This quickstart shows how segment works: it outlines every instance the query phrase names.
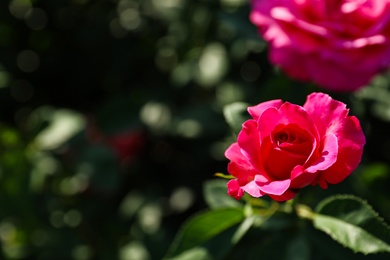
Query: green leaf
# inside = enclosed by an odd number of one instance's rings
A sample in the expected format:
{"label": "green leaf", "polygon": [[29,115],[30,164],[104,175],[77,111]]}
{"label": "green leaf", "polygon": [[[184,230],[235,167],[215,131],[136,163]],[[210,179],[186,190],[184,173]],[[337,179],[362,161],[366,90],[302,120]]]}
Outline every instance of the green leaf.
{"label": "green leaf", "polygon": [[344,246],[349,248],[355,252],[359,252],[366,254],[381,252],[390,252],[390,228],[378,215],[367,202],[359,198],[349,195],[337,195],[324,200],[320,203],[316,209],[317,214],[314,215],[313,221],[316,228],[323,231],[329,235]]}
{"label": "green leaf", "polygon": [[200,246],[204,244],[216,236],[240,222],[244,219],[243,211],[235,208],[226,208],[222,209],[218,209],[201,213],[196,215],[186,222],[178,233],[172,244],[167,256],[169,258],[176,256],[187,250]]}
{"label": "green leaf", "polygon": [[240,202],[233,198],[228,195],[227,190],[226,184],[226,180],[216,179],[212,180],[210,180],[204,183],[203,188],[204,197],[209,207],[213,209],[224,208],[242,208],[243,206]]}
{"label": "green leaf", "polygon": [[249,117],[248,112],[247,114],[247,109],[249,105],[246,103],[240,102],[236,102],[225,106],[223,111],[226,121],[231,128],[234,133],[237,134],[241,131],[242,125],[242,123],[246,121]]}
{"label": "green leaf", "polygon": [[195,247],[180,254],[172,258],[166,259],[167,260],[200,260],[198,259],[207,260],[212,260],[213,258],[207,251],[207,249],[199,247]]}

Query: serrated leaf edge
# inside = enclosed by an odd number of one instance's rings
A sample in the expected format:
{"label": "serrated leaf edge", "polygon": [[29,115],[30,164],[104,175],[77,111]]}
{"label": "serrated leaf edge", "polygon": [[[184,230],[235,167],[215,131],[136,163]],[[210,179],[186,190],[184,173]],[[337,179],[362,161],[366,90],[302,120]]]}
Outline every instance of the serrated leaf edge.
{"label": "serrated leaf edge", "polygon": [[[350,223],[334,218],[330,216],[319,213],[325,205],[335,200],[342,199],[348,199],[357,201],[361,203],[372,213],[374,218],[377,220],[390,232],[390,225],[386,222],[384,220],[379,214],[379,213],[375,211],[371,205],[365,200],[359,197],[349,194],[338,194],[329,197],[323,200],[316,206],[314,214],[323,216],[341,221],[349,225],[351,225]],[[330,232],[326,232],[326,231],[316,226],[313,218],[314,225],[316,228],[323,231],[332,237],[332,239],[349,248],[355,252],[360,252],[364,254],[368,254],[368,253],[357,251],[340,242]],[[377,238],[359,227],[360,226],[355,226],[353,225],[356,228],[362,230],[370,236],[376,239],[382,244],[387,245],[390,249],[390,245]],[[390,252],[390,250],[388,251],[385,252]]]}
{"label": "serrated leaf edge", "polygon": [[357,229],[363,233],[366,233],[366,236],[371,237],[372,239],[377,241],[377,243],[383,245],[388,248],[386,251],[381,251],[383,250],[377,251],[372,251],[368,252],[357,250],[354,248],[352,248],[340,241],[336,235],[331,231],[328,228],[320,227],[316,225],[316,221],[314,219],[314,226],[318,229],[324,232],[329,235],[332,239],[336,241],[345,247],[349,248],[355,252],[359,252],[365,254],[365,255],[374,253],[385,252],[390,252],[390,245],[377,238],[358,226],[353,225],[349,223],[336,218],[325,215],[320,214],[316,214],[317,216],[321,216],[321,217],[330,219],[343,223],[344,225],[351,226],[356,229]]}
{"label": "serrated leaf edge", "polygon": [[380,221],[390,232],[390,226],[386,221],[385,223],[384,218],[381,217],[378,212],[376,212],[370,204],[365,200],[359,197],[349,194],[338,194],[329,197],[323,200],[319,203],[315,209],[315,213],[321,214],[319,212],[324,206],[325,205],[330,202],[337,199],[349,199],[357,201],[365,205],[368,209],[378,221]]}

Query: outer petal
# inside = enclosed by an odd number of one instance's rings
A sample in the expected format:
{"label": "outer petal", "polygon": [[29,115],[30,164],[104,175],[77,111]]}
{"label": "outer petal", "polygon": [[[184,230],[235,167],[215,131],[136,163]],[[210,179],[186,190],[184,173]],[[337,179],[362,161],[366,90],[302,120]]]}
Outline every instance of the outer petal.
{"label": "outer petal", "polygon": [[258,121],[259,118],[263,112],[267,109],[271,107],[278,109],[283,103],[283,101],[279,99],[277,100],[273,100],[261,103],[255,106],[249,107],[248,106],[248,111],[254,120]]}
{"label": "outer petal", "polygon": [[271,10],[270,15],[288,36],[290,40],[290,44],[280,45],[274,47],[289,47],[299,51],[301,55],[308,55],[313,52],[317,52],[324,48],[324,46],[327,42],[327,38],[329,38],[329,32],[327,28],[319,25],[310,21],[306,21],[302,19],[297,19],[299,18],[290,12],[292,11],[285,7],[276,7]]}
{"label": "outer petal", "polygon": [[228,166],[228,172],[242,181],[240,182],[246,182],[254,178],[254,177],[258,172],[251,164],[248,159],[248,158],[243,155],[239,146],[238,143],[234,143],[225,151],[225,156],[231,161]]}
{"label": "outer petal", "polygon": [[274,1],[267,1],[251,0],[252,7],[252,11],[250,15],[251,22],[258,26],[266,25],[271,23],[273,22],[271,18],[269,16],[270,11],[277,3]]}
{"label": "outer petal", "polygon": [[295,189],[299,189],[309,185],[313,183],[317,178],[318,174],[317,172],[312,173],[305,171],[305,169],[300,165],[299,165],[295,167],[291,173],[291,183],[290,187]]}
{"label": "outer petal", "polygon": [[[270,48],[269,57],[272,63],[276,65],[281,67],[286,74],[293,78],[304,81],[308,81],[311,80],[311,75],[308,69],[308,64],[307,66],[308,61],[307,57],[303,56],[292,46],[280,47],[276,47],[272,45]],[[299,60],[300,66],[295,65],[297,60]]]}
{"label": "outer petal", "polygon": [[337,160],[338,152],[338,147],[336,135],[330,134],[325,137],[324,144],[321,155],[317,157],[317,159],[308,163],[309,167],[306,169],[300,165],[296,166],[291,173],[291,181],[292,179],[291,188],[301,188],[309,185],[315,183],[318,176],[322,171],[327,169],[334,165]]}
{"label": "outer petal", "polygon": [[257,185],[255,181],[252,181],[246,184],[246,185],[242,187],[244,191],[248,193],[250,195],[257,198],[262,196],[266,193],[263,193],[258,185]]}
{"label": "outer petal", "polygon": [[[353,116],[348,116],[348,110],[345,105],[341,102],[334,100],[326,94],[318,93],[314,93],[309,95],[305,104],[304,107],[312,117],[322,137],[333,135],[336,137],[338,149],[336,162],[330,167],[326,169],[321,173],[316,181],[320,184],[321,187],[325,188],[327,183],[335,184],[340,182],[348,176],[357,166],[360,162],[365,142],[365,138],[359,122],[357,118]],[[324,152],[328,148],[329,151],[334,151],[335,147],[333,140],[329,144],[325,144]]]}
{"label": "outer petal", "polygon": [[244,195],[244,191],[238,183],[238,182],[235,178],[234,180],[230,180],[227,184],[228,190],[228,194],[238,200]]}
{"label": "outer petal", "polygon": [[294,198],[296,194],[297,193],[293,191],[289,189],[290,190],[288,190],[284,193],[281,195],[270,195],[272,194],[268,195],[273,199],[277,201],[281,201],[280,202],[289,200]]}
{"label": "outer petal", "polygon": [[360,162],[363,152],[363,147],[365,143],[365,138],[357,118],[352,116],[350,116],[343,120],[340,125],[338,129],[336,129],[335,134],[338,139],[338,147],[339,145],[337,161],[329,168],[323,172],[319,177],[319,184],[323,180],[331,184],[335,184],[340,182],[350,175]]}
{"label": "outer petal", "polygon": [[311,117],[314,123],[317,127],[319,133],[322,138],[327,132],[333,132],[335,127],[348,115],[348,111],[345,104],[339,101],[332,99],[329,95],[322,93],[313,93],[308,96],[306,101],[303,107]]}
{"label": "outer petal", "polygon": [[270,10],[273,4],[271,1],[263,1],[259,4],[255,5],[250,14],[250,19],[252,23],[258,26],[259,33],[262,34],[264,39],[271,42],[273,46],[278,47],[283,46],[287,46],[291,44],[291,41],[288,34],[282,29],[270,15]]}
{"label": "outer petal", "polygon": [[262,182],[261,178],[260,181],[255,176],[255,182],[259,187],[259,189],[263,192],[267,194],[276,195],[281,195],[287,191],[287,190],[290,186],[291,180],[289,179],[277,181]]}
{"label": "outer petal", "polygon": [[259,133],[257,128],[257,124],[255,120],[248,120],[242,124],[242,129],[238,136],[238,144],[241,149],[241,152],[247,159],[253,167],[260,171],[262,167],[261,168],[260,155],[260,146]]}

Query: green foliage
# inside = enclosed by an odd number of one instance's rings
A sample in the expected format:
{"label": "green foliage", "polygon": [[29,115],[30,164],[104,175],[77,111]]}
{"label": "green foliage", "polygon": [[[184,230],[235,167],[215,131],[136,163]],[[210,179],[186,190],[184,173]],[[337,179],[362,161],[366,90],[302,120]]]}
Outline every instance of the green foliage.
{"label": "green foliage", "polygon": [[224,180],[214,179],[216,180],[211,180],[204,183],[203,190],[204,197],[208,205],[211,209],[226,208],[238,208],[242,207],[242,204],[233,198],[228,195],[227,192],[226,181]]}
{"label": "green foliage", "polygon": [[315,227],[325,232],[338,242],[356,252],[360,252],[366,254],[381,252],[390,252],[390,228],[378,215],[367,202],[351,195],[338,195],[329,198],[321,202],[316,209],[316,213],[313,220]]}
{"label": "green foliage", "polygon": [[238,103],[233,103],[228,105],[224,107],[224,115],[226,120],[233,132],[237,135],[241,131],[242,125],[249,117],[247,110],[248,105],[247,103],[237,102]]}
{"label": "green foliage", "polygon": [[[243,211],[235,208],[224,208],[220,209],[217,209],[198,214],[186,222],[178,233],[170,249],[167,258],[181,254],[187,250],[194,250],[193,248],[204,245],[213,238],[237,224],[244,219]],[[182,256],[184,260],[188,253],[188,252]],[[225,248],[229,247],[229,244],[224,244]],[[177,259],[182,259],[182,258],[174,258]]]}

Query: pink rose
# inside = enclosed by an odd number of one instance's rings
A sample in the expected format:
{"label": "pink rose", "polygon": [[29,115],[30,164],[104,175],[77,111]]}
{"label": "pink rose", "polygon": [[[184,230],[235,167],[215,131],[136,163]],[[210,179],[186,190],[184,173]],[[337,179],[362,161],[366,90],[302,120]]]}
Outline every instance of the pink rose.
{"label": "pink rose", "polygon": [[271,62],[279,66],[291,77],[305,81],[312,81],[326,88],[336,91],[350,91],[358,89],[369,82],[375,74],[388,67],[390,63],[390,0],[329,0],[325,1],[315,0],[252,0],[252,11],[249,18],[258,28],[261,35],[270,45],[269,53]]}
{"label": "pink rose", "polygon": [[313,93],[308,96],[304,107],[279,100],[268,101],[248,108],[249,113],[253,119],[247,120],[238,136],[238,141],[234,143],[226,150],[225,155],[230,161],[228,168],[229,173],[236,178],[228,182],[228,192],[230,196],[240,199],[245,192],[254,197],[260,197],[264,195],[268,195],[275,200],[282,201],[292,199],[299,190],[305,186],[318,184],[323,189],[327,188],[328,183],[335,184],[345,179],[357,166],[361,160],[365,138],[357,118],[353,116],[348,116],[349,111],[344,103],[334,100],[328,95],[321,93]]}

